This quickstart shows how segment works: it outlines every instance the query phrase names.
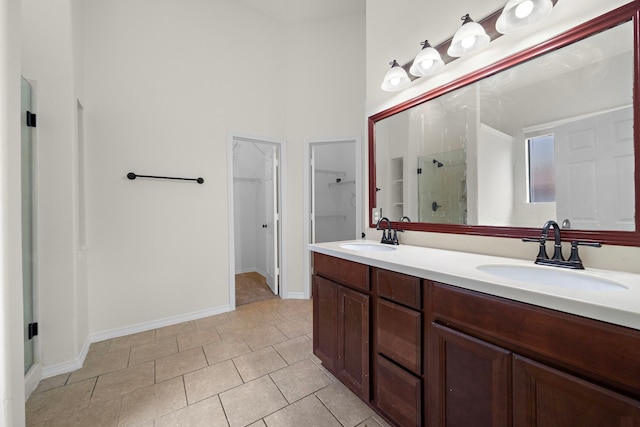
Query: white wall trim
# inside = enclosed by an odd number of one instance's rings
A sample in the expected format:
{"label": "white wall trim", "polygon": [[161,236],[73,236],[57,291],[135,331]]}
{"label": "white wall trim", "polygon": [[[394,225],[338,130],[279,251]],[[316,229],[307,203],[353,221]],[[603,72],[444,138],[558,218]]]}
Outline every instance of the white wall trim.
{"label": "white wall trim", "polygon": [[242,140],[277,145],[279,148],[279,165],[280,205],[279,209],[280,223],[280,252],[279,256],[280,274],[280,287],[279,291],[281,298],[288,298],[287,266],[287,170],[286,141],[268,138],[236,132],[229,132],[227,140],[227,162],[228,226],[229,288],[229,309],[234,311],[236,307],[235,294],[235,220],[234,215],[233,144],[235,140]]}
{"label": "white wall trim", "polygon": [[37,387],[42,376],[42,366],[38,363],[34,363],[25,375],[25,402]]}
{"label": "white wall trim", "polygon": [[356,236],[352,236],[355,239],[359,238],[362,231],[363,206],[363,202],[362,156],[361,136],[354,137],[334,138],[322,138],[306,140],[304,147],[304,169],[303,174],[304,184],[304,192],[303,201],[304,205],[303,230],[303,246],[306,254],[303,258],[303,275],[304,289],[303,294],[305,299],[311,298],[311,257],[307,247],[311,241],[310,225],[311,211],[310,207],[311,197],[310,191],[311,181],[311,169],[310,165],[311,153],[311,146],[315,144],[348,143],[355,143],[355,159],[356,197]]}
{"label": "white wall trim", "polygon": [[228,305],[221,306],[202,310],[185,314],[178,315],[125,327],[105,331],[92,334],[87,338],[79,355],[74,359],[70,361],[50,366],[45,366],[41,368],[41,379],[71,372],[81,368],[83,365],[91,344],[109,339],[121,337],[135,333],[147,331],[207,317],[231,311]]}
{"label": "white wall trim", "polygon": [[306,292],[291,292],[286,295],[287,300],[288,299],[309,299],[309,296],[306,295]]}
{"label": "white wall trim", "polygon": [[90,337],[87,337],[84,343],[80,353],[76,358],[70,361],[54,365],[48,366],[43,366],[41,369],[41,379],[49,378],[54,376],[68,373],[76,370],[82,368],[85,359],[88,353],[89,348],[91,344]]}

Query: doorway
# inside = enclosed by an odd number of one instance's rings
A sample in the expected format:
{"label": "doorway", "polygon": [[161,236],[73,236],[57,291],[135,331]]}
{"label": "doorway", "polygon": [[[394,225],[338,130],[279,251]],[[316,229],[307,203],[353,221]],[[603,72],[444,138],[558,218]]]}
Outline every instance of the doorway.
{"label": "doorway", "polygon": [[237,135],[231,135],[229,151],[230,181],[229,186],[230,196],[230,250],[230,283],[230,309],[248,303],[281,296],[283,282],[281,273],[282,209],[282,191],[281,172],[282,146],[280,142]]}
{"label": "doorway", "polygon": [[35,152],[33,132],[36,122],[32,104],[33,92],[32,85],[22,77],[21,82],[21,207],[22,233],[22,255],[24,342],[24,371],[26,375],[36,362],[34,342],[34,338],[37,333],[37,323],[35,323],[34,296],[35,270],[34,266],[35,240],[35,197],[34,170]]}
{"label": "doorway", "polygon": [[[305,218],[309,218],[309,222],[305,224],[304,237],[306,247],[310,243],[358,239],[362,237],[362,187],[361,178],[362,162],[360,137],[352,138],[330,139],[308,141],[305,147],[305,181]],[[305,282],[305,298],[310,297],[310,257],[304,256]]]}

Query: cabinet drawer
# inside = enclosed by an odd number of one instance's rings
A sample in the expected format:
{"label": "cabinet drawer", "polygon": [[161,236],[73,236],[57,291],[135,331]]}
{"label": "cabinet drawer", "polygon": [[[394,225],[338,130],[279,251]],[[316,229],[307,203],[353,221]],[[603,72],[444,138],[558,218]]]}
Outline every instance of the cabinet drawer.
{"label": "cabinet drawer", "polygon": [[378,409],[395,424],[399,426],[421,426],[421,404],[422,400],[421,395],[421,380],[407,372],[396,366],[393,363],[378,355],[376,360],[377,376],[376,374],[375,398]]}
{"label": "cabinet drawer", "polygon": [[376,332],[377,352],[381,353],[408,369],[417,374],[421,373],[422,352],[421,329],[422,322],[420,313],[389,301],[378,299],[376,309],[377,323]]}
{"label": "cabinet drawer", "polygon": [[318,253],[314,253],[314,274],[316,274],[332,280],[336,282],[356,289],[369,290],[367,277],[368,267],[365,265],[335,257]]}
{"label": "cabinet drawer", "polygon": [[379,295],[402,304],[416,309],[420,309],[422,300],[421,295],[421,287],[419,278],[410,276],[403,274],[386,270],[378,269],[374,269],[374,281],[376,284],[376,289]]}

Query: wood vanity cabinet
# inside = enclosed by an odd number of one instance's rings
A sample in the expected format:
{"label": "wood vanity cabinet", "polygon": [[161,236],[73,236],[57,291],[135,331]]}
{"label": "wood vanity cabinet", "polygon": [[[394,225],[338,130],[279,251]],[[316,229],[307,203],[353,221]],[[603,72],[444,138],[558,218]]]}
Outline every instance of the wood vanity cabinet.
{"label": "wood vanity cabinet", "polygon": [[422,426],[422,407],[423,383],[422,378],[423,352],[422,327],[423,323],[422,304],[422,286],[421,279],[378,268],[372,268],[371,273],[372,289],[375,296],[374,317],[373,327],[374,331],[372,382],[373,389],[372,404],[386,419],[399,426]]}
{"label": "wood vanity cabinet", "polygon": [[370,315],[368,266],[314,252],[314,274],[312,279],[313,293],[313,352],[322,362],[324,366],[361,398],[368,402],[370,393],[370,362]]}
{"label": "wood vanity cabinet", "polygon": [[441,284],[430,283],[430,304],[428,389],[429,425],[434,426],[552,426],[610,427],[617,426],[640,426],[640,341],[639,331]]}
{"label": "wood vanity cabinet", "polygon": [[382,269],[314,252],[313,301],[313,351],[326,368],[394,426],[467,427],[614,427],[640,427],[640,331]]}

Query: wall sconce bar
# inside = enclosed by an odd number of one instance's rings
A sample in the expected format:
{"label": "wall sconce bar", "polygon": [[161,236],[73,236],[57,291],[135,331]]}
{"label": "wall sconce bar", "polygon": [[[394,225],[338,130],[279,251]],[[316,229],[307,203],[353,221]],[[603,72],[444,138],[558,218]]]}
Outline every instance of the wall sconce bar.
{"label": "wall sconce bar", "polygon": [[[496,30],[496,24],[499,18],[502,13],[503,9],[500,9],[481,20],[476,22],[484,28],[491,41],[492,41],[504,35]],[[447,51],[454,37],[451,37],[440,44],[434,47],[440,54],[441,58],[445,65],[457,59],[457,57],[452,57],[447,54]],[[401,66],[407,73],[410,80],[413,81],[420,78],[411,74],[410,69],[415,59],[411,59],[408,63],[401,65]],[[557,4],[558,0],[552,0],[553,6]]]}

